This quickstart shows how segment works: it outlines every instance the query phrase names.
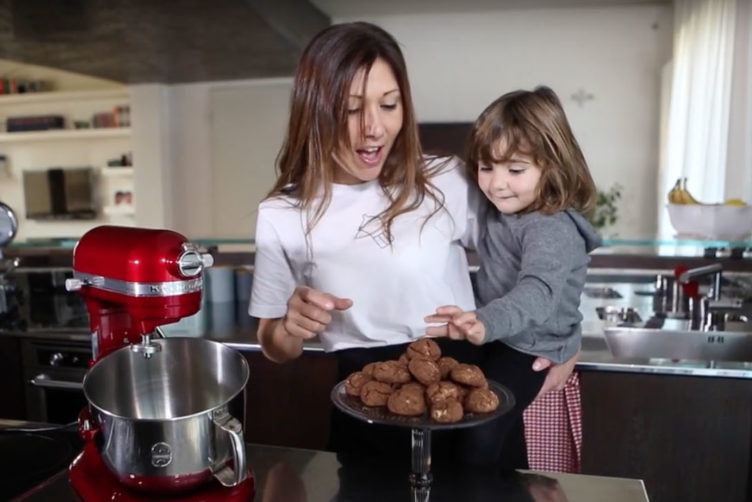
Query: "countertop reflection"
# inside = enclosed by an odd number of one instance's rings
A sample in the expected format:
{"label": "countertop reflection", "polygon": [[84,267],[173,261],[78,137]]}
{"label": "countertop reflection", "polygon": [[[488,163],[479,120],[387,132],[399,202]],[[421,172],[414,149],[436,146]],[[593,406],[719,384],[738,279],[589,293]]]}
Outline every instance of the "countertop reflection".
{"label": "countertop reflection", "polygon": [[[352,459],[338,458],[335,453],[247,444],[248,465],[252,468],[256,483],[256,494],[253,500],[261,502],[353,502],[426,500],[432,502],[483,501],[532,502],[647,502],[643,482],[639,480],[567,474],[524,471],[501,474],[493,471],[476,468],[442,470],[440,466],[434,466],[434,481],[425,497],[418,498],[411,489],[408,477],[409,463],[396,462],[392,459]],[[22,501],[29,502],[55,500],[61,502],[78,500],[68,482],[67,471],[62,471]]]}

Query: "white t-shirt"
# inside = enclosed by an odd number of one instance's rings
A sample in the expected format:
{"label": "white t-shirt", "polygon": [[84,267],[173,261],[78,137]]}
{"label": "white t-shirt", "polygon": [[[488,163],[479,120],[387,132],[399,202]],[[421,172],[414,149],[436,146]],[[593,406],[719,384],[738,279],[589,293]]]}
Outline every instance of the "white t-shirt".
{"label": "white t-shirt", "polygon": [[286,197],[269,198],[259,205],[255,242],[256,246],[254,279],[249,314],[259,318],[280,318],[286,313],[288,300],[297,285],[304,285],[354,302],[348,310],[332,312],[332,321],[320,335],[324,350],[332,351],[356,347],[372,347],[404,343],[424,335],[426,326],[424,318],[441,305],[457,305],[466,310],[475,309],[466,256],[462,243],[468,241],[474,214],[468,202],[470,195],[468,182],[455,158],[430,180],[444,195],[444,207],[423,226],[426,217],[435,207],[435,201],[427,196],[418,209],[399,216],[392,223],[393,244],[389,246],[379,220],[371,220],[388,206],[388,201],[377,180],[355,185],[333,185],[331,203],[308,237],[305,236],[306,215]]}

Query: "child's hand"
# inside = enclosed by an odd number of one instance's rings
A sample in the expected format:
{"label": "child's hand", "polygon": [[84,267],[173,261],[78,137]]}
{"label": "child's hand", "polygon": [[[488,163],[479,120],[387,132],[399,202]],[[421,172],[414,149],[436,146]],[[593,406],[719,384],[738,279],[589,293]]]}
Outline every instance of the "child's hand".
{"label": "child's hand", "polygon": [[442,306],[437,309],[435,314],[426,316],[424,320],[428,323],[445,323],[440,326],[431,326],[426,329],[426,335],[431,336],[448,337],[455,340],[466,340],[476,345],[482,345],[485,339],[485,327],[482,322],[478,319],[475,312],[465,312],[457,306]]}

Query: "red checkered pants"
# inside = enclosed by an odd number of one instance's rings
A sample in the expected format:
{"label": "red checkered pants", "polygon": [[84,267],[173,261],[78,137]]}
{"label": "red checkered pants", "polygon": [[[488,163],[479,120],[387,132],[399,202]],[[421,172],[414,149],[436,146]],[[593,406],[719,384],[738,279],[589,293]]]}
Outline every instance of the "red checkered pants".
{"label": "red checkered pants", "polygon": [[523,414],[529,465],[531,470],[553,471],[575,473],[579,473],[581,468],[582,426],[582,417],[579,376],[577,372],[572,372],[562,391],[552,391],[534,400],[526,409]]}

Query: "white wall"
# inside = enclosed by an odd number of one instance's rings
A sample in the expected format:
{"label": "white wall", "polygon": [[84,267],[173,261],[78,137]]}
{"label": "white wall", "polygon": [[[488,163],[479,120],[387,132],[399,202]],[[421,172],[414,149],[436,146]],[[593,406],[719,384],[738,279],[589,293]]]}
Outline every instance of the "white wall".
{"label": "white wall", "polygon": [[[383,26],[399,40],[406,55],[419,121],[471,121],[492,99],[509,90],[547,84],[559,94],[599,187],[606,188],[617,182],[624,186],[624,199],[620,206],[621,219],[613,231],[624,237],[649,237],[655,234],[655,182],[658,162],[660,69],[670,59],[672,34],[670,5],[647,5],[554,9],[518,9],[467,14],[431,14],[372,17],[365,19]],[[273,162],[282,140],[288,105],[285,87],[291,81],[280,79],[198,83],[152,88],[141,106],[138,91],[133,103],[134,151],[149,143],[155,155],[147,178],[138,178],[135,196],[139,222],[154,210],[154,222],[194,237],[219,237],[229,227],[216,223],[224,218],[234,218],[232,238],[251,235],[255,218],[250,213],[274,178]],[[244,142],[233,155],[238,160],[231,167],[225,159],[220,167],[211,164],[224,156],[216,151],[230,135],[221,132],[234,128],[236,141],[255,135],[254,130],[266,128],[264,142]],[[147,132],[138,131],[139,122],[150,110],[157,112]],[[580,106],[571,97],[580,89],[594,97]],[[215,182],[234,183],[228,192]],[[224,200],[217,200],[226,193],[232,196]]]}
{"label": "white wall", "polygon": [[169,142],[172,120],[170,102],[171,91],[169,86],[158,84],[141,84],[131,86],[131,109],[134,174],[134,189],[135,221],[138,226],[153,228],[172,227],[174,200],[180,197],[180,192],[175,189],[176,171]]}
{"label": "white wall", "polygon": [[[507,91],[546,83],[559,93],[599,187],[606,188],[618,182],[625,188],[620,221],[613,231],[624,237],[651,237],[655,232],[654,188],[658,162],[660,68],[670,58],[672,34],[670,5],[640,5],[621,7],[509,10],[468,14],[431,14],[370,17],[363,19],[381,25],[399,40],[406,56],[419,121],[430,122],[472,121],[492,99]],[[175,165],[173,183],[177,196],[172,202],[172,227],[191,236],[241,237],[252,234],[255,216],[251,213],[273,180],[273,162],[282,140],[288,105],[285,88],[290,81],[253,81],[190,84],[172,87],[170,98],[171,150]],[[580,106],[570,97],[581,89],[594,97]],[[263,141],[250,142],[265,127]],[[339,22],[355,19],[334,19]]]}
{"label": "white wall", "polygon": [[170,97],[170,123],[169,141],[173,162],[173,182],[174,193],[179,194],[171,202],[173,219],[170,226],[175,230],[192,237],[211,235],[211,227],[212,215],[210,211],[212,182],[210,142],[210,128],[209,89],[211,84],[202,83],[172,86]]}
{"label": "white wall", "polygon": [[752,201],[752,91],[749,86],[752,81],[752,6],[750,2],[740,1],[737,4],[737,21],[735,30],[734,65],[732,80],[731,100],[732,104],[729,117],[727,167],[725,185],[725,198],[740,198],[747,201]]}
{"label": "white wall", "polygon": [[[655,232],[654,186],[658,165],[660,69],[670,57],[672,36],[671,7],[664,5],[637,5],[633,6],[553,9],[526,9],[460,14],[378,16],[362,19],[382,26],[400,42],[407,60],[419,121],[471,121],[495,98],[507,91],[543,84],[550,86],[559,94],[576,135],[584,151],[597,185],[605,189],[618,182],[624,187],[620,221],[613,230],[622,237],[651,237]],[[580,89],[594,97],[580,106],[571,97]],[[341,18],[333,22],[357,20]]]}
{"label": "white wall", "polygon": [[200,83],[172,86],[170,94],[170,148],[173,161],[173,194],[170,227],[193,238],[214,237],[249,239],[254,234],[256,207],[275,181],[274,161],[282,142],[288,113],[291,82],[290,78]]}
{"label": "white wall", "polygon": [[213,182],[211,210],[213,214],[212,234],[226,237],[248,239],[255,234],[258,201],[265,197],[276,179],[275,160],[282,143],[288,120],[288,105],[291,88],[291,79],[281,80],[271,80],[212,89],[210,93],[210,101],[212,112],[211,137],[211,161]]}

